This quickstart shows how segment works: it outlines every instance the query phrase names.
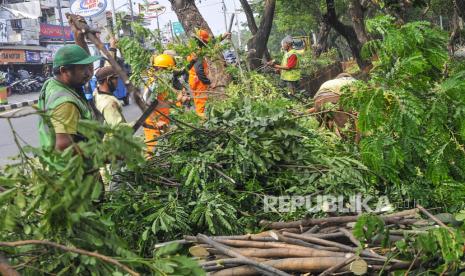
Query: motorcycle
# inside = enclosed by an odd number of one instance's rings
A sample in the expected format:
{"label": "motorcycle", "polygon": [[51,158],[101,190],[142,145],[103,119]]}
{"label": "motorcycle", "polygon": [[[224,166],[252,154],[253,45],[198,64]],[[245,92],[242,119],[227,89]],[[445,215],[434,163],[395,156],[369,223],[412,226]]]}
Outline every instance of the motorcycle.
{"label": "motorcycle", "polygon": [[37,92],[41,90],[43,83],[42,83],[37,80],[33,78],[27,78],[29,79],[17,80],[15,81],[10,85],[13,93],[21,94],[25,94],[33,92]]}
{"label": "motorcycle", "polygon": [[34,78],[30,79],[26,79],[25,85],[28,89],[31,92],[35,92],[40,91],[42,87],[42,83],[41,83]]}

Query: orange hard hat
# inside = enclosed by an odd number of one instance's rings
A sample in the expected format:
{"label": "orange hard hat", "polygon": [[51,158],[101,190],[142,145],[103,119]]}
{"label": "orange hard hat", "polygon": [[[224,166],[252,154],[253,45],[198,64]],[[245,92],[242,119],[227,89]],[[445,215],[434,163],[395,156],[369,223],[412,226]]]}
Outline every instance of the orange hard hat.
{"label": "orange hard hat", "polygon": [[207,43],[208,43],[210,39],[210,35],[209,35],[208,31],[207,31],[203,29],[200,29],[196,31],[196,37],[200,39],[202,42]]}
{"label": "orange hard hat", "polygon": [[175,62],[174,58],[170,55],[166,54],[160,54],[153,59],[153,66],[157,67],[166,68],[170,68],[175,66]]}

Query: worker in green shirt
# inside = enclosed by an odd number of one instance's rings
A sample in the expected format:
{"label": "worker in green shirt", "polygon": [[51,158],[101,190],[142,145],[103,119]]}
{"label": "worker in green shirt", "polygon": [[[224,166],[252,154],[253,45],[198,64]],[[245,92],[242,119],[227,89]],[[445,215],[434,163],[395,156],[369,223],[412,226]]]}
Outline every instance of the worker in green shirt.
{"label": "worker in green shirt", "polygon": [[101,58],[97,56],[92,56],[84,49],[77,45],[67,45],[59,49],[56,53],[53,62],[53,72],[54,76],[45,82],[39,96],[38,108],[46,114],[39,120],[39,135],[41,146],[46,149],[54,149],[62,151],[74,144],[85,139],[78,131],[78,122],[81,120],[93,120],[93,115],[92,110],[87,101],[82,90],[82,86],[91,79],[93,68],[91,64]]}

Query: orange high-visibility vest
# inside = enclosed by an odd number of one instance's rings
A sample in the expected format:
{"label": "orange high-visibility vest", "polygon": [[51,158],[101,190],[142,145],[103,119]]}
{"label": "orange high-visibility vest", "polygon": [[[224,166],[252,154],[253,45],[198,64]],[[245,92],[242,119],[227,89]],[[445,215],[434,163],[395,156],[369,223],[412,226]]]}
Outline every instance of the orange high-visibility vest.
{"label": "orange high-visibility vest", "polygon": [[[155,147],[157,143],[153,140],[162,134],[158,126],[158,122],[165,122],[166,126],[168,126],[170,122],[169,118],[165,117],[166,116],[169,116],[170,108],[168,104],[163,104],[151,113],[147,118],[144,125],[144,130],[145,140],[148,152],[153,152]],[[166,100],[166,92],[161,94],[157,95],[157,100],[162,101]],[[165,115],[164,117],[161,114]]]}
{"label": "orange high-visibility vest", "polygon": [[[196,71],[194,66],[192,66],[189,71],[189,85],[193,93],[194,98],[194,102],[196,113],[200,116],[204,116],[205,111],[205,107],[208,97],[207,92],[209,85],[204,83],[199,79]],[[208,66],[204,59],[202,63],[203,64],[204,72],[208,75]],[[188,56],[188,61],[192,60],[192,56]]]}

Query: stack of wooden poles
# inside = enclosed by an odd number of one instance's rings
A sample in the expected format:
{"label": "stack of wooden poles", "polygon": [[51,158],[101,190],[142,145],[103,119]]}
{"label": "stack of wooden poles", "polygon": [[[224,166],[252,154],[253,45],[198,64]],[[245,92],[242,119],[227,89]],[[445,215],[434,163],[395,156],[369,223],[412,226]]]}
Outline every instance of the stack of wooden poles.
{"label": "stack of wooden poles", "polygon": [[[376,240],[362,246],[352,233],[352,229],[359,216],[337,216],[331,217],[314,219],[310,218],[291,222],[277,222],[263,221],[259,223],[264,227],[271,230],[260,233],[235,236],[208,236],[201,234],[194,236],[185,236],[183,241],[196,244],[189,248],[190,253],[199,260],[202,267],[211,275],[219,276],[232,275],[329,275],[345,273],[359,275],[410,269],[417,267],[417,263],[399,260],[391,257],[390,250],[380,246],[381,242]],[[433,227],[431,221],[421,219],[419,215],[419,208],[408,210],[380,217],[389,229],[389,241],[393,242],[403,239],[405,233],[425,233],[427,229]]]}

